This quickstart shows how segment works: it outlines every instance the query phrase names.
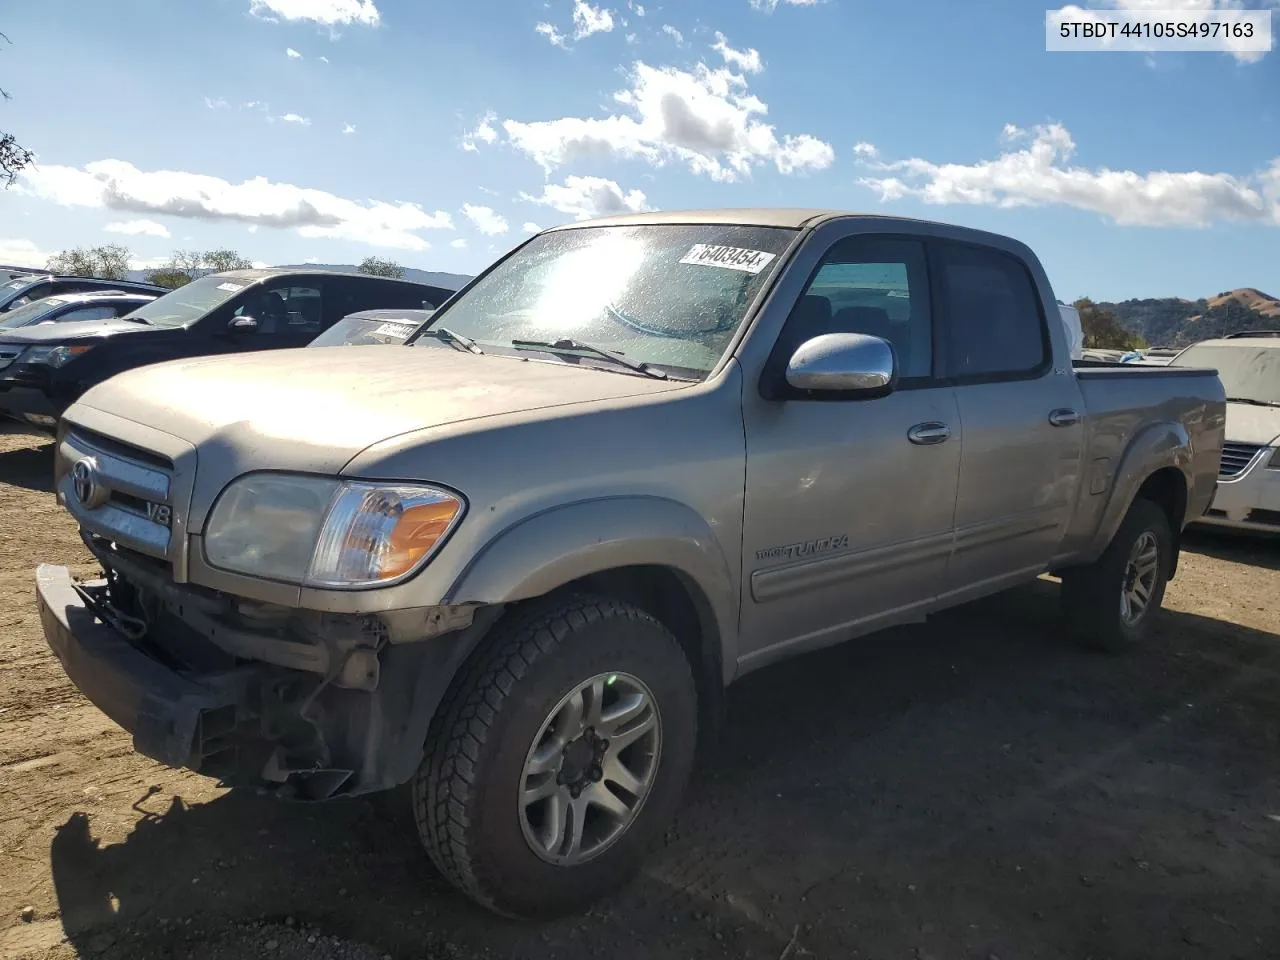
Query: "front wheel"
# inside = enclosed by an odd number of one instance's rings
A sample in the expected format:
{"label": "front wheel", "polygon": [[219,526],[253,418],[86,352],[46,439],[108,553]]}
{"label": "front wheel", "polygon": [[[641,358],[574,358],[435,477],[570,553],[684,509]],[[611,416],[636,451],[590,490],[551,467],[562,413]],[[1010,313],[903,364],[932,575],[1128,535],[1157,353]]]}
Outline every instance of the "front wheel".
{"label": "front wheel", "polygon": [[488,908],[513,917],[546,917],[578,910],[630,879],[675,812],[692,766],[696,741],[696,693],[689,664],[678,642],[662,624],[638,608],[604,598],[579,596],[536,606],[502,623],[455,680],[431,727],[425,758],[411,785],[419,835],[436,866],[458,887]]}
{"label": "front wheel", "polygon": [[1172,536],[1167,516],[1159,506],[1145,498],[1134,501],[1107,549],[1093,564],[1065,571],[1062,577],[1062,599],[1065,616],[1074,635],[1084,645],[1110,652],[1121,652],[1145,637],[1162,602],[1169,573],[1172,568]]}

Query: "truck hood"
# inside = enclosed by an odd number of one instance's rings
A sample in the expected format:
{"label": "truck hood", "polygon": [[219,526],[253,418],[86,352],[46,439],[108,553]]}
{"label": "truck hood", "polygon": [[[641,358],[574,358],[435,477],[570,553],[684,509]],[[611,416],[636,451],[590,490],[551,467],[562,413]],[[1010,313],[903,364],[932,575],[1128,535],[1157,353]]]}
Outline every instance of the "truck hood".
{"label": "truck hood", "polygon": [[1280,434],[1280,407],[1264,407],[1234,402],[1227,402],[1226,409],[1225,439],[1229,441],[1263,445],[1271,444]]}
{"label": "truck hood", "polygon": [[149,426],[196,446],[199,474],[231,477],[252,469],[285,469],[334,474],[369,445],[403,434],[449,424],[573,404],[652,395],[689,385],[605,370],[495,355],[475,355],[444,346],[368,346],[278,350],[165,362],[124,372],[90,389],[66,414],[67,420],[92,426],[92,409]]}
{"label": "truck hood", "polygon": [[0,328],[0,342],[31,344],[62,343],[113,336],[117,334],[156,331],[160,329],[143,323],[116,319],[95,320],[39,324],[11,329]]}

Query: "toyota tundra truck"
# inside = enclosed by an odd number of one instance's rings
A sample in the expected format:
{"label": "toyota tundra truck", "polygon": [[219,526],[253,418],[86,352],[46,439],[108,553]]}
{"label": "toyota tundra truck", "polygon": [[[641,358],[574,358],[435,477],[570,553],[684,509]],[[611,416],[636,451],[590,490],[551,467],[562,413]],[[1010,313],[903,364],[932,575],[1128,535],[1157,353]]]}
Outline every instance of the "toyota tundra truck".
{"label": "toyota tundra truck", "polygon": [[1054,292],[1036,255],[1014,239],[938,223],[810,210],[748,209],[636,215],[575,223],[538,233],[489,267],[400,346],[351,347],[322,358],[309,349],[178,360],[127,371],[91,388],[66,411],[56,442],[55,490],[103,572],[88,581],[47,563],[35,571],[44,635],[75,685],[131,734],[136,750],[164,764],[311,800],[387,791],[408,797],[427,854],[458,888],[501,915],[542,916],[579,910],[632,876],[675,812],[697,751],[716,735],[728,684],[773,662],[909,621],[1052,573],[1060,577],[1064,623],[1085,643],[1117,652],[1150,634],[1188,522],[1202,517],[1214,494],[1223,442],[1224,390],[1214,370],[1073,364]]}

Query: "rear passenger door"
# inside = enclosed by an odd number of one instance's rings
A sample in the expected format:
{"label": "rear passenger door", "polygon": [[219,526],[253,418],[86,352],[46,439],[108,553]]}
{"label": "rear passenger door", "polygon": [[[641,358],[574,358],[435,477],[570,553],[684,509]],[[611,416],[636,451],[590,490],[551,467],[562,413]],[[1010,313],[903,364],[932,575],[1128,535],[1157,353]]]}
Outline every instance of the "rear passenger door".
{"label": "rear passenger door", "polygon": [[1065,358],[1055,365],[1049,322],[1061,322],[1048,315],[1031,273],[1019,257],[990,247],[933,241],[931,263],[942,325],[947,375],[954,384],[964,436],[955,519],[955,549],[947,576],[947,598],[954,601],[993,592],[1043,572],[1060,544],[1078,486],[1083,436],[1081,394],[1071,365]]}
{"label": "rear passenger door", "polygon": [[[747,463],[744,512],[743,613],[739,652],[744,662],[768,660],[777,651],[836,642],[910,616],[941,591],[952,543],[954,505],[961,452],[961,435],[953,388],[936,377],[931,299],[924,243],[917,240],[857,235],[835,242],[824,254],[777,339],[764,373],[766,397],[753,389],[744,392]],[[820,400],[774,392],[768,385],[802,342],[832,332],[868,333],[888,339],[895,348],[900,378],[896,390],[884,397],[854,401]]]}

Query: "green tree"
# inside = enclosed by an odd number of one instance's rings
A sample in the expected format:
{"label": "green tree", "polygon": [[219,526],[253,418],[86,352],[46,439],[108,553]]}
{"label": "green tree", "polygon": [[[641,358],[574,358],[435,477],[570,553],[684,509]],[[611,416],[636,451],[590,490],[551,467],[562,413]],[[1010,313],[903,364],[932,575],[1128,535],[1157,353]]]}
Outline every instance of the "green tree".
{"label": "green tree", "polygon": [[369,256],[358,267],[359,272],[365,274],[402,280],[405,270],[403,266],[392,260]]}
{"label": "green tree", "polygon": [[220,249],[205,252],[202,256],[202,264],[207,272],[218,273],[233,270],[252,269],[252,262],[231,249]]}
{"label": "green tree", "polygon": [[[0,130],[0,181],[4,181],[5,187],[12,186],[20,172],[31,164],[34,158],[32,152],[19,144],[13,134]],[[0,99],[7,101],[11,98],[7,91],[0,87]],[[0,32],[0,39],[7,43],[11,42],[7,36]]]}
{"label": "green tree", "polygon": [[78,247],[63,251],[49,258],[46,268],[52,273],[66,275],[119,280],[126,279],[132,257],[128,248],[114,243],[90,248]]}
{"label": "green tree", "polygon": [[229,270],[250,269],[253,263],[232,250],[222,249],[207,251],[194,251],[174,250],[166,266],[150,271],[147,281],[173,289],[204,276]]}
{"label": "green tree", "polygon": [[184,271],[166,267],[150,270],[146,275],[147,282],[170,289],[174,289],[183,286],[191,281],[191,276]]}
{"label": "green tree", "polygon": [[1081,324],[1084,335],[1084,347],[1088,349],[1106,349],[1127,350],[1138,349],[1147,345],[1142,337],[1131,332],[1123,326],[1113,312],[1099,306],[1088,298],[1081,298],[1073,304],[1079,312]]}

